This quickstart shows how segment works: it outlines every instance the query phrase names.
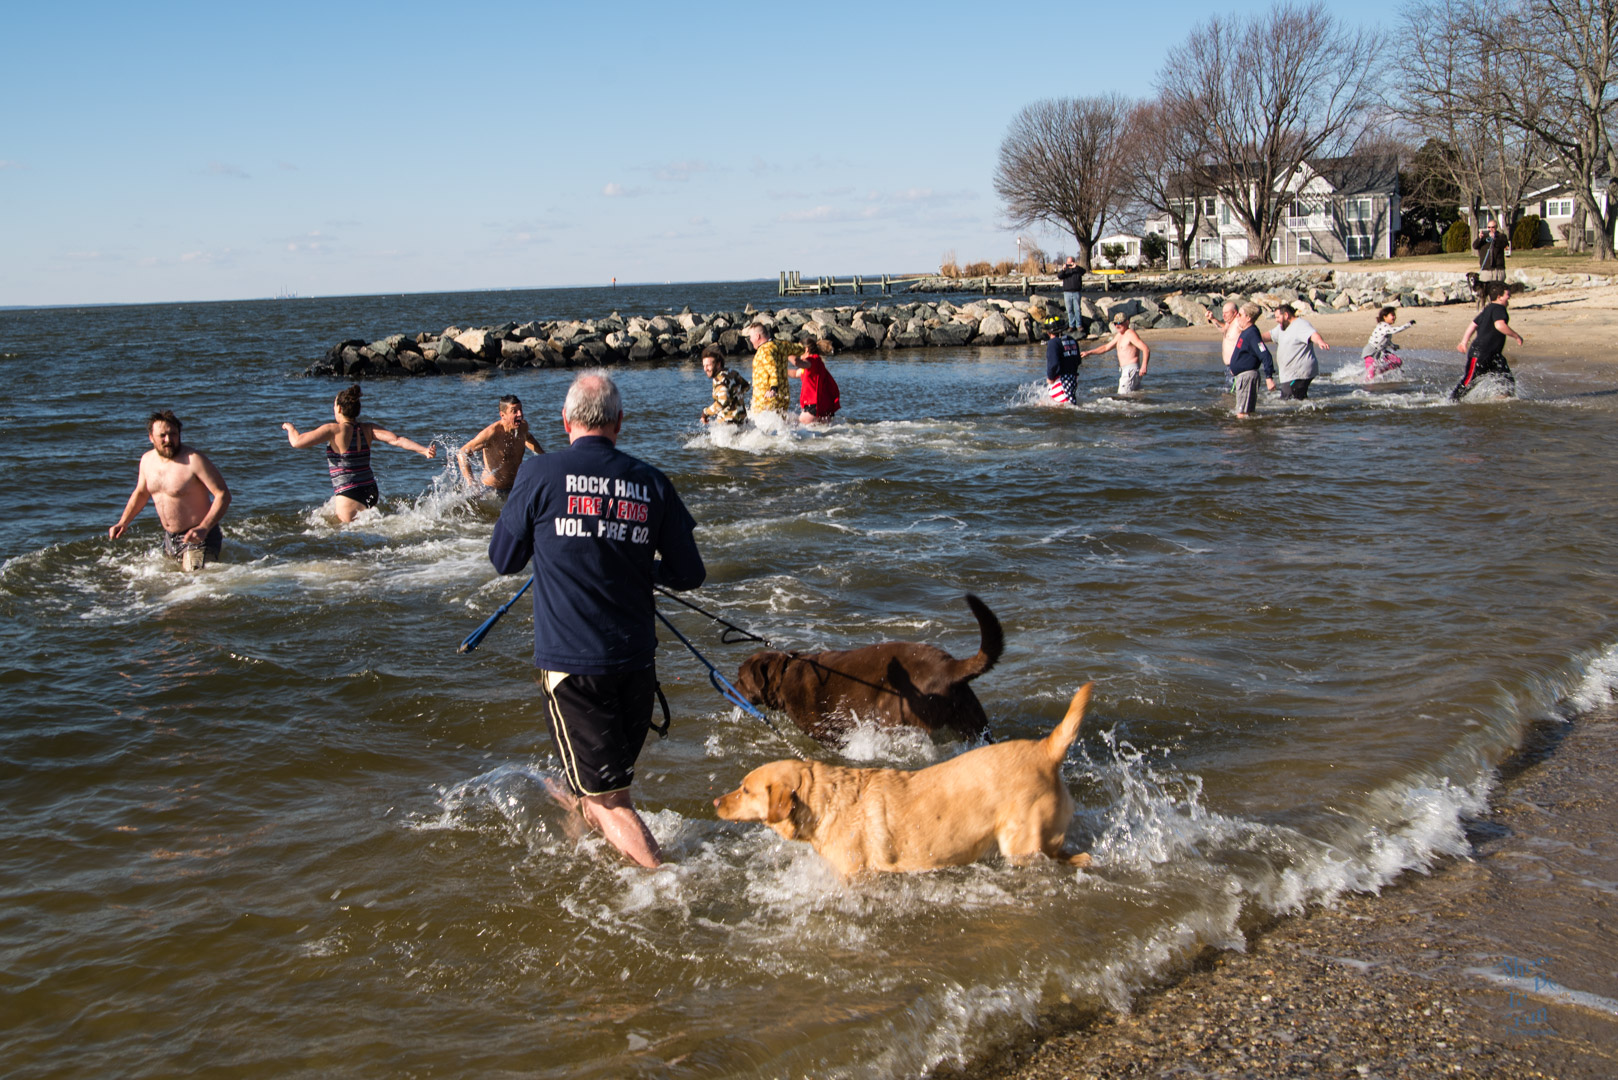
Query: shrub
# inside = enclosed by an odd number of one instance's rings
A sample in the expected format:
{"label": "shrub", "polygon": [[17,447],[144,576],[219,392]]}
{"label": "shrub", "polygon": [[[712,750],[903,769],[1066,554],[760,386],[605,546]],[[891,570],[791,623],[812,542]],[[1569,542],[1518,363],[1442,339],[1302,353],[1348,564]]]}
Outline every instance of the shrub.
{"label": "shrub", "polygon": [[1540,215],[1526,214],[1514,225],[1511,236],[1511,243],[1514,250],[1518,251],[1531,249],[1539,245],[1542,222]]}
{"label": "shrub", "polygon": [[1124,244],[1106,244],[1101,246],[1101,253],[1112,267],[1118,267],[1128,251]]}
{"label": "shrub", "polygon": [[1442,250],[1439,241],[1429,240],[1422,240],[1412,245],[1409,253],[1413,256],[1419,256],[1437,254]]}
{"label": "shrub", "polygon": [[1016,268],[1014,263],[1010,260],[1004,260],[994,264],[993,271],[996,276],[1004,276],[1013,273]]}
{"label": "shrub", "polygon": [[1141,243],[1141,255],[1150,264],[1155,265],[1165,261],[1168,253],[1168,240],[1160,233],[1148,233],[1143,236]]}
{"label": "shrub", "polygon": [[980,261],[968,264],[962,268],[962,273],[967,277],[976,277],[991,276],[995,270],[988,261]]}
{"label": "shrub", "polygon": [[944,253],[940,266],[940,276],[953,279],[959,278],[961,273],[954,250],[949,250]]}
{"label": "shrub", "polygon": [[1468,223],[1464,220],[1457,219],[1445,232],[1443,238],[1443,250],[1447,253],[1465,252],[1471,249],[1471,232]]}

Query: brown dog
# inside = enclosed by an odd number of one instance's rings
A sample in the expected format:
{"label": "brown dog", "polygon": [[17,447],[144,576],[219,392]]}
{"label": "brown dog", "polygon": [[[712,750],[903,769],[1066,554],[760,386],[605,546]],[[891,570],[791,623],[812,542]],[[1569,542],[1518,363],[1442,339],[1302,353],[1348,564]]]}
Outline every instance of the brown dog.
{"label": "brown dog", "polygon": [[1004,649],[1003,631],[997,618],[977,596],[968,594],[964,597],[980,624],[980,649],[974,656],[960,661],[934,646],[910,642],[890,642],[849,650],[805,654],[768,650],[755,653],[743,662],[734,685],[751,704],[784,710],[801,729],[818,740],[831,739],[850,728],[857,718],[889,726],[913,726],[929,731],[949,729],[969,738],[982,735],[988,720],[968,681],[992,669]]}
{"label": "brown dog", "polygon": [[1045,739],[1012,740],[973,749],[951,760],[916,771],[850,768],[796,760],[779,760],[750,771],[739,788],[714,800],[719,818],[731,821],[761,821],[787,839],[806,841],[844,877],[868,871],[921,871],[973,862],[996,846],[1005,859],[1019,861],[1042,855],[1077,866],[1089,865],[1089,854],[1063,854],[1062,847],[1075,804],[1060,774],[1061,764],[1080,727],[1093,684],[1087,683],[1076,692],[1063,720]]}

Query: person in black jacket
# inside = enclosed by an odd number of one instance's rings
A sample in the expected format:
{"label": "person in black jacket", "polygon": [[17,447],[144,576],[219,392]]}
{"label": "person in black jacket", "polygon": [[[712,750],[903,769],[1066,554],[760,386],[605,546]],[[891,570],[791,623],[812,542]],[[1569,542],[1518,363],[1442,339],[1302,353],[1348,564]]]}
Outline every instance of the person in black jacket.
{"label": "person in black jacket", "polygon": [[1064,306],[1068,327],[1082,333],[1082,317],[1080,305],[1083,280],[1085,272],[1074,257],[1069,256],[1057,273],[1062,286]]}
{"label": "person in black jacket", "polygon": [[1479,280],[1483,282],[1501,282],[1505,281],[1506,258],[1509,241],[1507,237],[1498,227],[1498,219],[1490,218],[1484,231],[1478,235],[1473,246],[1479,253]]}
{"label": "person in black jacket", "polygon": [[648,732],[656,687],[654,583],[683,591],[705,581],[705,566],[693,538],[694,521],[666,476],[654,467],[615,448],[624,417],[618,388],[604,370],[580,373],[567,393],[561,419],[571,445],[565,450],[528,459],[521,467],[490,542],[489,559],[499,574],[517,573],[533,562],[534,659],[549,726],[572,797],[558,796],[631,860],[647,868],[661,865],[659,847],[635,809],[630,794],[636,760]]}

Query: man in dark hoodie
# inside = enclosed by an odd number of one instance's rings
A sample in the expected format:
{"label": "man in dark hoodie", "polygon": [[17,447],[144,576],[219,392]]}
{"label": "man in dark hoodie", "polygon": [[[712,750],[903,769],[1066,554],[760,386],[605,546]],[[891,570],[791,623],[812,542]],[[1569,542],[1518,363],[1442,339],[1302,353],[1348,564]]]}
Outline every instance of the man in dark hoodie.
{"label": "man in dark hoodie", "polygon": [[631,860],[645,868],[661,865],[659,847],[635,809],[630,794],[635,762],[648,732],[656,687],[654,584],[682,590],[700,586],[706,571],[693,537],[694,522],[666,476],[654,467],[615,448],[624,416],[618,389],[605,371],[586,371],[575,379],[566,397],[561,419],[570,444],[566,450],[530,458],[521,467],[490,542],[489,559],[499,574],[517,573],[532,562],[534,578],[534,662],[549,725],[572,797],[557,795]]}

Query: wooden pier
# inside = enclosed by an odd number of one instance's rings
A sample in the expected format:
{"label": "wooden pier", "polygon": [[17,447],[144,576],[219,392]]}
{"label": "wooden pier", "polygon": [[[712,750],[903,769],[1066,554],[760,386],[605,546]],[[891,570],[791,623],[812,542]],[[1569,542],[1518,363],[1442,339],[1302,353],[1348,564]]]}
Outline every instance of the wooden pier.
{"label": "wooden pier", "polygon": [[846,280],[839,280],[834,277],[818,277],[805,281],[799,271],[780,271],[778,278],[778,296],[835,294],[839,289],[862,295],[866,290],[878,291],[883,294],[892,294],[894,284],[901,284],[919,279],[915,277],[896,277],[887,273],[873,279],[855,275]]}

